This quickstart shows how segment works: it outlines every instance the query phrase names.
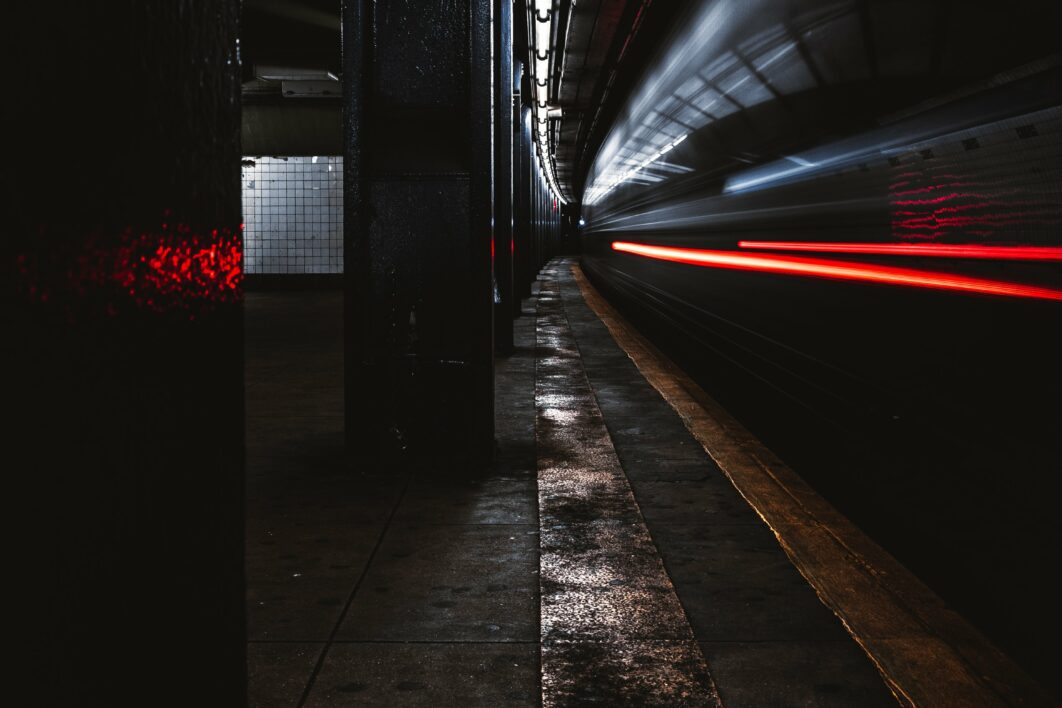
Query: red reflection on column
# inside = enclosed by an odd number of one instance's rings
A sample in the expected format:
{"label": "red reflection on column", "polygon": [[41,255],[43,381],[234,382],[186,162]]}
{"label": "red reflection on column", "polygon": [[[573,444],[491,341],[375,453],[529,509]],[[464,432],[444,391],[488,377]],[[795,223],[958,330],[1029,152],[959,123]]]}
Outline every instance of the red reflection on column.
{"label": "red reflection on column", "polygon": [[113,315],[132,305],[137,309],[159,312],[184,312],[191,318],[216,306],[236,301],[241,297],[242,271],[242,223],[237,229],[221,228],[198,230],[187,224],[166,222],[155,229],[142,230],[130,227],[118,234],[92,233],[77,241],[51,237],[47,228],[43,226],[37,240],[40,249],[17,257],[20,288],[27,296],[41,303],[55,303],[70,314],[101,309]]}
{"label": "red reflection on column", "polygon": [[239,234],[226,229],[212,229],[208,235],[197,233],[187,224],[170,225],[163,223],[161,232],[134,233],[129,231],[118,250],[114,262],[113,279],[139,305],[156,310],[178,309],[194,303],[223,302],[238,295],[242,275],[242,241]]}

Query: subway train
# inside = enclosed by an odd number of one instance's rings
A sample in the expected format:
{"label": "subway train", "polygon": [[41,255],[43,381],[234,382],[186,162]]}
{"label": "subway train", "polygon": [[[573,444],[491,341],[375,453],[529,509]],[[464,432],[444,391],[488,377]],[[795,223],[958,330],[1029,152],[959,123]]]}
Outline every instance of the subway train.
{"label": "subway train", "polygon": [[825,497],[1043,682],[1050,685],[1062,623],[1053,577],[1058,557],[1062,446],[1062,58],[1059,52],[1060,3],[906,1],[718,0],[690,4],[655,41],[641,72],[618,104],[582,179],[581,264],[591,280],[668,354]]}

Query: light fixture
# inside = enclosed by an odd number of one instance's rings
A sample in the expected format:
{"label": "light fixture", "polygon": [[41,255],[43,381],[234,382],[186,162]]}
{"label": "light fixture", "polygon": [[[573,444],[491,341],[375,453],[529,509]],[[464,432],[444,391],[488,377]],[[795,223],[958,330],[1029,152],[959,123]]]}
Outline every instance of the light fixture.
{"label": "light fixture", "polygon": [[548,58],[536,58],[534,73],[536,82],[543,85],[546,84],[549,76],[549,65]]}
{"label": "light fixture", "polygon": [[564,202],[556,182],[552,157],[554,151],[551,146],[548,119],[561,117],[560,108],[548,108],[549,97],[550,61],[554,61],[554,66],[559,66],[560,56],[552,56],[554,0],[527,0],[526,4],[530,18],[529,37],[533,91],[533,116],[535,123],[535,154],[543,180],[558,202]]}
{"label": "light fixture", "polygon": [[548,16],[545,20],[537,19],[535,23],[535,47],[540,52],[548,50],[551,45],[551,34],[552,24]]}

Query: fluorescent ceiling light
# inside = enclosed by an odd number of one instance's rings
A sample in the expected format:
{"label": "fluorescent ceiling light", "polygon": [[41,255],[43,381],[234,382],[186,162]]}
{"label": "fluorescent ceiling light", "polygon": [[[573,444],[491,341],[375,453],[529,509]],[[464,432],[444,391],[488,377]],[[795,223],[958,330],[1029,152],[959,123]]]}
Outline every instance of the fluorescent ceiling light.
{"label": "fluorescent ceiling light", "polygon": [[548,58],[535,58],[535,78],[537,82],[542,83],[546,82],[548,80],[549,72],[549,63]]}
{"label": "fluorescent ceiling light", "polygon": [[540,53],[550,48],[551,44],[551,23],[549,19],[544,20],[546,21],[536,20],[534,24],[535,42],[535,48]]}

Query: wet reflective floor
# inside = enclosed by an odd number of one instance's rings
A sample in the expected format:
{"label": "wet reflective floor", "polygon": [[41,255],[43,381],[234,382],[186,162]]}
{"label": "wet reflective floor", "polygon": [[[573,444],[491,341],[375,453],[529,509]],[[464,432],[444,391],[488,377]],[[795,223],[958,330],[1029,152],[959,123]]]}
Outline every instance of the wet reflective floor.
{"label": "wet reflective floor", "polygon": [[559,267],[548,270],[538,299],[536,393],[539,508],[541,529],[541,571],[542,701],[544,706],[574,705],[590,702],[606,705],[720,705],[704,657],[643,520],[584,371],[562,298]]}
{"label": "wet reflective floor", "polygon": [[[600,520],[617,515],[646,530],[640,546],[627,550],[619,572],[654,579],[657,566],[665,572],[651,599],[628,593],[620,630],[610,634],[614,655],[608,660],[622,666],[626,657],[636,657],[629,676],[613,672],[596,682],[589,666],[602,659],[574,656],[570,665],[551,665],[548,650],[543,652],[544,699],[548,699],[551,669],[570,676],[586,692],[595,685],[602,705],[714,705],[713,685],[723,706],[813,705],[818,706],[872,706],[897,704],[870,660],[788,560],[775,537],[692,436],[676,412],[647,381],[586,302],[572,276],[570,262],[559,261],[543,272],[543,297],[539,303],[539,463],[540,511],[543,515],[543,578],[547,572],[545,513],[550,504],[541,491],[550,486],[542,473],[551,446],[562,448],[558,459],[585,460],[585,485],[595,485],[599,468],[617,471],[614,494],[594,493],[588,514]],[[570,395],[580,396],[579,374],[590,394],[582,419],[604,425],[601,448],[582,442],[575,430],[559,431],[546,446],[542,435],[554,432],[548,412],[543,410],[543,374],[555,360],[543,342],[557,339],[560,351],[576,353],[569,364]],[[669,641],[692,650],[681,656],[655,656],[646,650],[645,637],[657,649]],[[590,556],[575,538],[571,559]],[[599,573],[610,569],[590,561],[582,572]],[[543,636],[548,647],[545,621],[549,604],[543,596]],[[668,665],[667,675],[653,676],[653,666]],[[703,688],[683,695],[683,688],[693,685]],[[640,683],[647,675],[655,679],[651,687]],[[675,641],[689,631],[692,642]],[[601,612],[599,625],[608,625],[606,612]],[[559,704],[574,704],[561,694]],[[675,604],[662,599],[674,595]]]}
{"label": "wet reflective floor", "polygon": [[776,540],[586,305],[566,263],[557,262],[542,273],[540,286],[516,323],[516,352],[497,361],[497,462],[487,473],[456,478],[421,469],[410,475],[350,474],[342,466],[342,299],[340,293],[250,293],[247,302],[248,524],[247,564],[251,706],[534,706],[539,705],[854,706],[896,705],[872,663],[789,562]]}

